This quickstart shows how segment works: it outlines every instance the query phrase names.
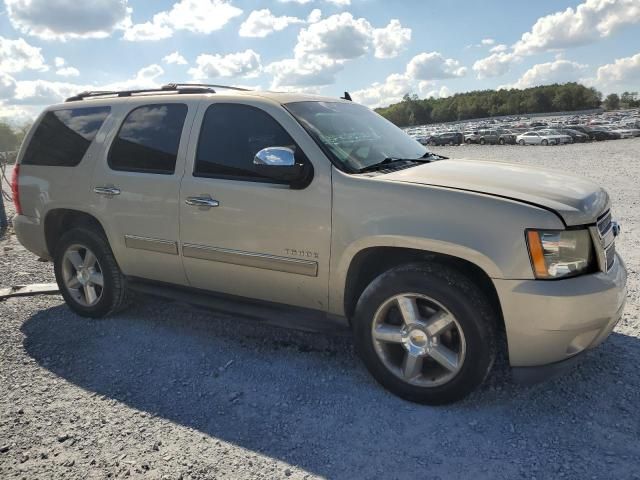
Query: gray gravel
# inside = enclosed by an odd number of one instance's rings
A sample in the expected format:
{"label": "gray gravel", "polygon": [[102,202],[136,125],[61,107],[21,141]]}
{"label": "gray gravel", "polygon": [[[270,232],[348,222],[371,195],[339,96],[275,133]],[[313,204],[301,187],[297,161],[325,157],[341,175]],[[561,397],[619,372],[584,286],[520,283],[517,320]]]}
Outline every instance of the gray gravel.
{"label": "gray gravel", "polygon": [[[628,305],[625,316],[608,341],[590,354],[578,368],[560,379],[530,388],[512,384],[505,369],[499,370],[475,395],[453,406],[433,408],[409,404],[385,392],[373,382],[355,356],[349,338],[304,334],[223,317],[180,304],[142,299],[124,313],[106,320],[88,321],[69,312],[59,296],[12,299],[0,304],[0,478],[340,478],[476,478],[480,479],[549,478],[640,478],[640,324],[639,320],[640,168],[640,138],[593,144],[556,147],[461,146],[435,149],[448,156],[516,162],[551,167],[588,176],[609,189],[624,232],[617,246],[625,258],[630,272]],[[9,236],[0,242],[0,286],[53,280],[51,264],[38,262]]]}

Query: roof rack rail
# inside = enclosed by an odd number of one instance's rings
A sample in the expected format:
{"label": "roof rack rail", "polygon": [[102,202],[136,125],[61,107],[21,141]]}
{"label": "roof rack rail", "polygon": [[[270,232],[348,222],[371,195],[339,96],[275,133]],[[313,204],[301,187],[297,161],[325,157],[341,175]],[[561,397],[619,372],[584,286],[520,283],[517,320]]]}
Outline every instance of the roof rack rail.
{"label": "roof rack rail", "polygon": [[217,88],[240,91],[251,91],[248,89],[238,87],[219,85],[181,83],[170,83],[157,88],[139,89],[118,91],[118,90],[108,91],[110,90],[90,91],[82,92],[65,100],[67,102],[79,101],[88,98],[115,96],[120,97],[129,97],[136,94],[153,93],[160,93],[175,92],[181,94],[208,93],[215,93],[214,88]]}
{"label": "roof rack rail", "polygon": [[206,87],[224,89],[228,90],[241,91],[251,91],[251,89],[246,88],[242,87],[238,87],[225,85],[212,84],[196,83],[170,83],[163,86],[163,88],[167,87],[171,87],[173,89],[177,89],[183,87]]}

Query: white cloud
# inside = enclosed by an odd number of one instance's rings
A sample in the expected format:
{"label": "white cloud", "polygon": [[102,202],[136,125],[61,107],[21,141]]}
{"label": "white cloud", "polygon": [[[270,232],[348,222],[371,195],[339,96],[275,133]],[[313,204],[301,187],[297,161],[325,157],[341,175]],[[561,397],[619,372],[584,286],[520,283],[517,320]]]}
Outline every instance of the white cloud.
{"label": "white cloud", "polygon": [[596,80],[597,84],[604,86],[621,85],[636,84],[640,83],[640,53],[629,57],[616,59],[613,63],[600,66],[597,71],[597,76]]}
{"label": "white cloud", "polygon": [[475,62],[472,68],[476,73],[478,78],[481,79],[503,75],[509,71],[513,63],[520,61],[521,58],[512,53],[507,53],[500,51],[501,52],[494,53],[487,57],[479,60]]}
{"label": "white cloud", "polygon": [[15,40],[10,39],[0,36],[0,71],[8,73],[13,73],[20,72],[24,70],[33,70],[44,71],[48,69],[45,63],[40,49],[29,44],[22,38]]}
{"label": "white cloud", "polygon": [[55,67],[60,67],[64,66],[65,62],[65,59],[61,57],[55,57],[54,59],[54,63]]}
{"label": "white cloud", "polygon": [[116,29],[121,27],[129,19],[130,11],[127,5],[127,0],[94,0],[88,1],[66,0],[5,0],[9,19],[13,27],[24,33],[46,39],[66,40],[76,38],[103,38],[108,36]]}
{"label": "white cloud", "polygon": [[251,77],[256,76],[260,72],[262,68],[260,55],[250,49],[243,52],[234,53],[226,55],[215,54],[217,55],[203,54],[199,55],[196,60],[196,67],[189,69],[189,74],[195,79],[200,80],[219,77]]}
{"label": "white cloud", "polygon": [[335,74],[343,68],[345,62],[334,60],[323,55],[308,55],[301,58],[286,59],[271,63],[264,69],[273,76],[271,88],[275,90],[282,89],[296,90],[319,86],[332,84],[335,80]]}
{"label": "white cloud", "polygon": [[373,27],[365,18],[354,18],[351,13],[345,12],[323,19],[300,31],[294,51],[296,57],[300,58],[306,55],[325,55],[334,60],[344,60],[357,58],[364,55],[372,48],[376,57],[381,58],[389,58],[397,56],[410,40],[411,36],[411,29],[403,28],[398,20],[392,20],[386,27],[377,29]]}
{"label": "white cloud", "polygon": [[413,57],[407,65],[406,73],[410,77],[417,80],[429,80],[461,77],[466,74],[467,69],[461,65],[459,61],[449,58],[445,58],[438,52],[423,52]]}
{"label": "white cloud", "polygon": [[[327,2],[339,7],[342,7],[351,5],[351,0],[324,0]],[[315,0],[278,0],[282,3],[296,3],[301,5],[305,5],[313,2]]]}
{"label": "white cloud", "polygon": [[101,90],[122,90],[142,88],[153,88],[159,86],[158,79],[164,72],[161,66],[153,64],[140,69],[132,78],[117,82],[102,85],[80,84],[65,82],[38,80],[16,81],[16,89],[14,97],[10,101],[15,105],[37,105],[42,106],[57,103],[82,91]]}
{"label": "white cloud", "polygon": [[76,77],[80,75],[80,73],[78,69],[74,67],[68,66],[67,67],[63,67],[56,70],[56,74],[60,76],[71,77]]}
{"label": "white cloud", "polygon": [[428,92],[425,94],[425,98],[446,98],[450,96],[451,96],[451,90],[446,86],[442,86],[440,89],[436,90],[432,90]]}
{"label": "white cloud", "polygon": [[495,40],[491,38],[486,38],[481,40],[481,45],[488,46],[494,45],[495,44]]}
{"label": "white cloud", "polygon": [[271,89],[304,89],[331,84],[335,81],[335,74],[343,69],[346,62],[363,56],[372,51],[377,58],[387,58],[397,56],[409,40],[411,35],[410,29],[403,28],[398,20],[393,20],[384,28],[376,29],[364,18],[354,18],[348,11],[319,20],[303,29],[299,32],[293,58],[272,62],[265,70],[273,76]]}
{"label": "white cloud", "polygon": [[170,53],[161,59],[167,64],[171,64],[184,65],[188,63],[186,59],[177,51]]}
{"label": "white cloud", "polygon": [[550,62],[535,65],[525,72],[519,80],[509,87],[520,89],[542,85],[557,83],[575,82],[579,80],[581,75],[588,66],[567,60],[560,59]]}
{"label": "white cloud", "polygon": [[152,40],[157,40],[171,37],[176,30],[184,30],[197,33],[207,34],[220,29],[234,18],[242,14],[242,10],[236,7],[228,0],[180,0],[167,11],[162,11],[154,15],[151,20],[143,23],[130,25],[125,31],[124,38],[131,41]]}
{"label": "white cloud", "polygon": [[325,55],[335,60],[352,59],[362,56],[368,51],[371,41],[371,33],[373,29],[370,23],[364,18],[355,19],[350,13],[345,13],[333,15],[316,23],[301,31],[298,36],[298,40],[294,50],[296,57],[302,57],[306,55]]}
{"label": "white cloud", "polygon": [[489,51],[492,53],[497,53],[506,51],[508,48],[508,46],[504,44],[500,44],[493,46]]}
{"label": "white cloud", "polygon": [[296,17],[286,16],[275,16],[269,9],[253,10],[245,21],[240,25],[239,35],[245,37],[254,37],[263,38],[274,32],[282,30],[290,25],[300,23],[304,23],[304,20]]}
{"label": "white cloud", "polygon": [[412,82],[405,75],[399,74],[393,74],[388,76],[384,82],[375,82],[370,87],[351,92],[352,97],[356,101],[372,108],[376,108],[396,103],[401,101],[404,95],[412,91]]}
{"label": "white cloud", "polygon": [[310,23],[315,23],[321,20],[322,14],[321,10],[316,8],[312,10],[309,14],[307,18],[307,22]]}
{"label": "white cloud", "polygon": [[0,71],[0,104],[2,104],[3,100],[10,99],[15,95],[16,87],[16,82],[14,78],[7,74]]}
{"label": "white cloud", "polygon": [[395,57],[404,49],[411,39],[411,29],[402,27],[400,21],[396,19],[392,19],[388,25],[384,28],[376,29],[373,30],[373,43],[375,50],[374,54],[376,58],[390,58]]}
{"label": "white cloud", "polygon": [[640,23],[640,2],[636,0],[587,0],[575,8],[571,8],[539,18],[529,32],[524,33],[521,38],[513,47],[515,53],[519,55],[529,55],[553,49],[563,48],[590,43],[600,38],[607,37],[625,25]]}

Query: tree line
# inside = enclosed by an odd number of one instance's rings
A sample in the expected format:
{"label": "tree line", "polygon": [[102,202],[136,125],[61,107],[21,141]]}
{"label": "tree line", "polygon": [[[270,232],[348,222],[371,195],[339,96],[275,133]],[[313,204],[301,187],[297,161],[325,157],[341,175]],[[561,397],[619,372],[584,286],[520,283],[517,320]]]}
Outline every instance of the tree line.
{"label": "tree line", "polygon": [[10,152],[18,150],[24,137],[27,133],[30,127],[30,124],[25,124],[18,127],[12,127],[7,123],[0,121],[0,152]]}
{"label": "tree line", "polygon": [[[375,110],[380,114],[398,126],[409,126],[498,116],[582,110],[600,108],[603,103],[602,94],[594,88],[589,88],[577,83],[566,83],[541,86],[524,89],[483,90],[457,94],[444,98],[433,98],[419,99],[417,95],[405,95],[401,102]],[[633,107],[632,102],[638,102],[638,93],[624,92],[625,106],[619,97],[617,106],[610,105],[610,96],[606,98],[605,107],[615,109],[624,106]]]}

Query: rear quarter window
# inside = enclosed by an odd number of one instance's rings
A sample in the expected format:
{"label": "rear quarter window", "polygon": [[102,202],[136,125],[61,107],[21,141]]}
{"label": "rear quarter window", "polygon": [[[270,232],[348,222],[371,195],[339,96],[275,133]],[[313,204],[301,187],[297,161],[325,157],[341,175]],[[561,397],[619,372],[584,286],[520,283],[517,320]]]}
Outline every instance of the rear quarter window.
{"label": "rear quarter window", "polygon": [[164,174],[170,175],[174,173],[182,132],[188,109],[185,104],[155,104],[138,107],[131,111],[126,117],[110,150],[108,161],[109,166],[114,170],[143,173]]}
{"label": "rear quarter window", "polygon": [[91,143],[110,112],[110,107],[87,107],[50,111],[46,113],[36,128],[23,157],[21,163],[25,165],[56,166],[74,166],[78,165],[86,153]]}

